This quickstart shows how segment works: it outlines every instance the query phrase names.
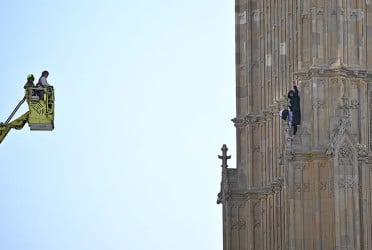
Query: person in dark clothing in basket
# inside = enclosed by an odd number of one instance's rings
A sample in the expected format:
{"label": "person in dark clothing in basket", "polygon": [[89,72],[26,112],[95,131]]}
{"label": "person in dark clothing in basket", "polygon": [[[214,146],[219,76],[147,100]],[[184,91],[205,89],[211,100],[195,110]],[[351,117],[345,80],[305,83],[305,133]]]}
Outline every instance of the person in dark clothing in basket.
{"label": "person in dark clothing in basket", "polygon": [[32,87],[35,87],[34,82],[35,78],[34,78],[33,74],[29,74],[28,76],[27,74],[27,81],[24,86],[24,90],[25,89]]}
{"label": "person in dark clothing in basket", "polygon": [[297,126],[300,125],[301,121],[300,99],[299,93],[295,81],[293,81],[293,86],[294,90],[290,90],[288,93],[288,98],[290,99],[289,104],[290,111],[294,112],[293,113],[293,118],[292,122],[293,130],[293,134],[291,139],[293,140],[297,132]]}

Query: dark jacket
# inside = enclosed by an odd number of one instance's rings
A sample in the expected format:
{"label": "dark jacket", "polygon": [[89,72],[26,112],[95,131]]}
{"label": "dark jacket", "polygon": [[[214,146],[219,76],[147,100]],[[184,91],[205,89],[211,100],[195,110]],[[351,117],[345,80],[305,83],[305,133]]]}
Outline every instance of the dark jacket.
{"label": "dark jacket", "polygon": [[29,80],[31,79],[27,80],[27,81],[24,86],[24,89],[31,87],[35,87],[34,82],[33,84],[33,80]]}
{"label": "dark jacket", "polygon": [[301,116],[300,101],[300,97],[298,91],[297,86],[294,86],[294,91],[292,90],[291,89],[288,93],[288,98],[290,99],[290,103],[289,107],[290,109],[293,113],[293,120],[292,124],[295,125],[300,125],[301,121]]}

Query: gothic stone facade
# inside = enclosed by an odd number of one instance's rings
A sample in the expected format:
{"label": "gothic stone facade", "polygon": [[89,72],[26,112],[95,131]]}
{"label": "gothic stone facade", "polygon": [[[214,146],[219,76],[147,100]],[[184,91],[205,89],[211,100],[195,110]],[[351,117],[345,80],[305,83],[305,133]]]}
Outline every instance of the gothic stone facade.
{"label": "gothic stone facade", "polygon": [[[218,195],[218,203],[223,205],[223,250],[319,249],[346,250],[372,249],[372,72],[372,0],[236,0],[236,116],[233,121],[236,128],[237,146],[237,168],[227,168],[227,148],[223,146],[221,191]],[[286,96],[295,78],[298,84],[301,100],[302,123],[293,142],[287,139],[291,131],[279,116],[278,111],[287,105]]]}

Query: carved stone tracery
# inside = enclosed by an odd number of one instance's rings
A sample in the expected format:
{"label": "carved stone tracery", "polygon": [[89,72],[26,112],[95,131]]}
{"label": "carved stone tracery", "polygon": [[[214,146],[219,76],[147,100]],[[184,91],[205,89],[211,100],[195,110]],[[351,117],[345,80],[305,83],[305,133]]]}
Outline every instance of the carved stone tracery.
{"label": "carved stone tracery", "polygon": [[341,189],[351,189],[358,185],[356,182],[356,181],[349,177],[350,178],[344,178],[340,179],[338,183],[338,187]]}
{"label": "carved stone tracery", "polygon": [[319,99],[315,99],[312,105],[312,108],[315,109],[324,109],[326,108],[326,104],[324,103],[325,102]]}
{"label": "carved stone tracery", "polygon": [[236,220],[232,220],[232,222],[231,229],[233,230],[242,231],[240,230],[245,230],[246,226],[246,221],[243,219],[238,219]]}
{"label": "carved stone tracery", "polygon": [[354,155],[353,150],[351,146],[347,144],[343,144],[339,149],[338,156],[339,160],[339,164],[344,166],[348,166],[353,165],[354,159]]}

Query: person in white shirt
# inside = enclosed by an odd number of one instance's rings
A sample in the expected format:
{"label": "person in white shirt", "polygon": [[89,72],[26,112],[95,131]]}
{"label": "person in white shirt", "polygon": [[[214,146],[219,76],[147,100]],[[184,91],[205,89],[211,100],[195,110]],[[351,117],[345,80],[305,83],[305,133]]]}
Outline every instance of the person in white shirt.
{"label": "person in white shirt", "polygon": [[40,78],[39,79],[38,83],[35,86],[39,88],[38,93],[40,100],[44,100],[44,92],[43,88],[53,88],[53,86],[48,83],[47,78],[49,76],[49,72],[45,70],[46,71],[43,71]]}
{"label": "person in white shirt", "polygon": [[292,124],[294,128],[294,132],[293,134],[290,138],[292,141],[294,138],[294,136],[297,129],[295,124],[293,124],[293,112],[287,109],[284,109],[280,110],[279,114],[282,119],[289,122],[288,123],[289,128],[292,128]]}
{"label": "person in white shirt", "polygon": [[289,128],[292,128],[293,116],[293,112],[288,110],[289,109],[282,109],[282,111],[281,109],[279,113],[280,117],[284,120],[287,120],[288,118],[288,124]]}
{"label": "person in white shirt", "polygon": [[38,82],[37,85],[38,86],[44,87],[48,87],[51,86],[47,81],[47,77],[49,76],[49,72],[45,70],[44,72],[43,70],[41,77],[40,77]]}

